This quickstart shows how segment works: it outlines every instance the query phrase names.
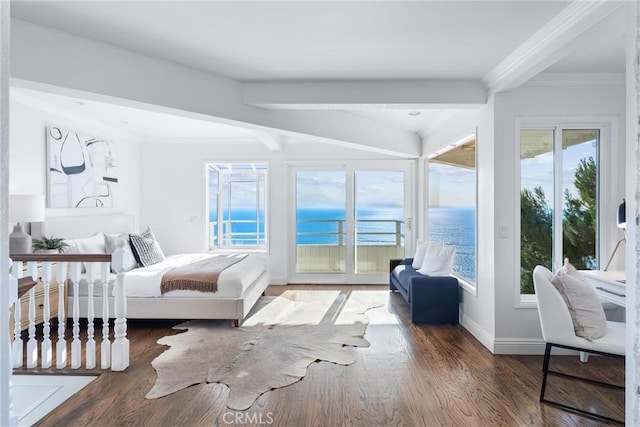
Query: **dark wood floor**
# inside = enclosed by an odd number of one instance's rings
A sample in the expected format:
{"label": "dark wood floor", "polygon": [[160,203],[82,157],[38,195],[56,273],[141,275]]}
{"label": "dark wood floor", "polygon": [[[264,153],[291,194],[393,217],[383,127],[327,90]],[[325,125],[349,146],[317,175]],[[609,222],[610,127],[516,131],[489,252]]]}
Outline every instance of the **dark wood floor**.
{"label": "dark wood floor", "polygon": [[[131,344],[131,364],[125,373],[107,372],[43,419],[39,426],[222,426],[226,425],[347,426],[426,426],[449,425],[472,426],[594,426],[606,424],[540,403],[538,399],[541,376],[541,356],[494,356],[460,326],[420,326],[409,323],[407,306],[399,295],[390,293],[388,306],[370,311],[371,322],[365,335],[372,345],[368,348],[349,348],[358,361],[347,367],[324,362],[314,363],[309,367],[307,376],[293,385],[265,393],[248,411],[238,412],[226,409],[227,387],[220,384],[197,385],[160,399],[148,400],[144,397],[154,383],[156,376],[150,362],[166,348],[155,343],[159,338],[178,332],[170,328],[178,321],[130,321],[128,333]],[[624,393],[552,378],[548,387],[548,397],[581,404],[619,418],[624,418]],[[624,382],[624,362],[593,356],[587,364],[581,364],[576,356],[553,356],[552,367],[582,374],[597,373],[600,379]],[[269,288],[268,295],[298,289],[327,289],[327,287],[290,286]],[[353,287],[339,289],[384,289],[377,287]]]}

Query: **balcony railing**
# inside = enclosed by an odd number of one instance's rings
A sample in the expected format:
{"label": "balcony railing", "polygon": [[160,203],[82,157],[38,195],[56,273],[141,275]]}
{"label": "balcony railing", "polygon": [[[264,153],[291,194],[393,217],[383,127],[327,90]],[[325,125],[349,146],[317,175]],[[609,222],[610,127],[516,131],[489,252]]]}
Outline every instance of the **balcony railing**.
{"label": "balcony railing", "polygon": [[[299,273],[346,272],[345,251],[347,232],[346,221],[342,219],[316,219],[302,220],[298,219],[296,232],[297,254],[296,271]],[[357,273],[387,273],[389,259],[403,257],[404,253],[404,222],[397,220],[386,220],[367,219],[356,221],[354,236],[355,268]],[[256,220],[229,220],[224,222],[221,240],[216,236],[218,221],[211,221],[209,225],[209,235],[210,247],[231,247],[264,246],[266,241],[264,230],[259,230]],[[250,223],[254,226],[247,227]]]}
{"label": "balcony railing", "polygon": [[[403,246],[404,235],[402,227],[404,221],[392,220],[357,220],[354,240],[357,245],[386,245],[393,244],[397,246]],[[317,224],[321,230],[301,231],[297,231],[297,245],[303,245],[307,244],[316,245],[333,245],[344,246],[346,238],[346,221],[342,219],[316,219],[312,220],[297,220],[298,228],[303,228],[305,224]],[[390,227],[386,227],[391,231],[385,231],[384,224],[394,224]],[[376,227],[375,224],[381,226],[381,228]],[[335,227],[330,225],[335,223]]]}
{"label": "balcony railing", "polygon": [[[346,231],[346,220],[298,220],[296,273],[346,273],[345,253]],[[355,273],[383,273],[388,272],[388,259],[402,257],[404,253],[404,238],[403,221],[391,220],[357,220],[354,236]]]}
{"label": "balcony railing", "polygon": [[[235,246],[262,245],[265,241],[265,230],[258,227],[259,223],[254,220],[229,220],[223,222],[222,236],[217,236],[217,221],[210,221],[209,226],[210,247],[217,247],[221,241],[221,246]],[[357,245],[387,245],[392,243],[398,246],[403,245],[404,234],[402,229],[403,221],[393,220],[357,220],[356,235],[355,241]],[[327,219],[317,220],[297,220],[298,227],[310,224],[319,225],[322,230],[300,231],[296,233],[296,240],[298,245],[311,244],[333,245],[344,246],[346,239],[345,219]],[[377,230],[375,226],[367,227],[375,224],[393,224],[390,231],[367,231],[367,229]],[[235,231],[244,224],[254,224],[253,231]]]}
{"label": "balcony railing", "polygon": [[[266,242],[266,235],[264,229],[260,230],[258,226],[260,225],[264,226],[264,222],[259,223],[255,220],[227,220],[222,222],[222,233],[219,238],[217,231],[218,221],[210,221],[209,226],[209,248],[224,247],[236,247],[259,246],[265,246]],[[254,231],[237,231],[238,228],[243,228],[242,224],[254,224]]]}

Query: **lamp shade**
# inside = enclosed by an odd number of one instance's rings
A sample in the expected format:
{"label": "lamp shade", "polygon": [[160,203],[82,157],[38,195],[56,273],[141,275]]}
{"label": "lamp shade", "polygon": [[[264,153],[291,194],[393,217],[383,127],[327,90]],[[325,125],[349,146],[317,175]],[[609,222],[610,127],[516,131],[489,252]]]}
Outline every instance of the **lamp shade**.
{"label": "lamp shade", "polygon": [[45,220],[45,197],[42,195],[9,195],[9,217],[8,219],[10,223],[27,222],[41,222]]}
{"label": "lamp shade", "polygon": [[623,201],[619,206],[618,208],[617,219],[617,226],[620,228],[626,228],[626,201],[624,198]]}

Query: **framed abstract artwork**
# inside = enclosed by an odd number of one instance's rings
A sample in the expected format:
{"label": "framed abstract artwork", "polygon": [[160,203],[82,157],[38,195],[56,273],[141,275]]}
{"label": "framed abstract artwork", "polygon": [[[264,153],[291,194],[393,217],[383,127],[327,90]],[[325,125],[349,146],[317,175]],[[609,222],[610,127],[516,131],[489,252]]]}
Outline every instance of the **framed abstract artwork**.
{"label": "framed abstract artwork", "polygon": [[98,208],[115,207],[114,195],[117,191],[118,179],[114,147],[113,143],[97,138],[84,135],[77,132],[59,127],[48,127],[47,132],[47,162],[48,172],[47,199],[49,208]]}

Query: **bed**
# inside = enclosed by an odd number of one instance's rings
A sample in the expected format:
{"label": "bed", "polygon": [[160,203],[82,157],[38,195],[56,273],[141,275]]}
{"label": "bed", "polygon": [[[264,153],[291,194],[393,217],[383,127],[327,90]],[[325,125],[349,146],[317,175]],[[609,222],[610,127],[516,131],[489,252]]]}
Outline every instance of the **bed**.
{"label": "bed", "polygon": [[[261,254],[250,254],[222,271],[218,279],[218,288],[216,292],[204,292],[189,290],[175,290],[164,293],[160,292],[160,281],[163,275],[171,269],[204,257],[207,254],[179,254],[166,257],[165,261],[146,267],[135,268],[125,273],[124,283],[127,297],[127,319],[232,319],[237,327],[269,285],[270,279],[265,256]],[[128,215],[116,214],[110,215],[65,216],[48,217],[44,222],[32,224],[32,236],[35,238],[43,235],[61,237],[68,239],[81,239],[101,233],[113,236],[122,233],[134,232],[134,218]],[[86,287],[81,287],[78,295],[81,317],[86,317],[89,300]],[[113,316],[114,298],[111,284],[108,293],[110,312]],[[103,298],[94,298],[94,311],[99,312]],[[103,291],[101,286],[96,286],[94,296],[102,296]],[[72,307],[73,287],[70,287],[68,305]]]}

